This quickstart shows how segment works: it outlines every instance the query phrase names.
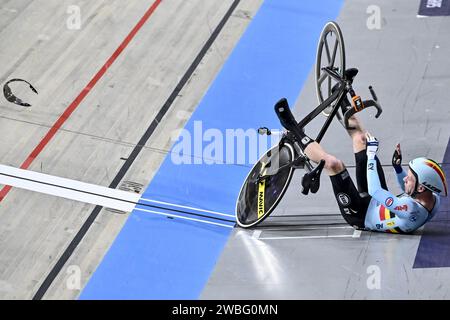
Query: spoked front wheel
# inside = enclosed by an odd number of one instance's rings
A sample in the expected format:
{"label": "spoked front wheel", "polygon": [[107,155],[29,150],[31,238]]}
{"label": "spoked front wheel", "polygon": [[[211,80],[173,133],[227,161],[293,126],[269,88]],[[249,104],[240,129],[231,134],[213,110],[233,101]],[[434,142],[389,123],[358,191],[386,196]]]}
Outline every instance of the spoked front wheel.
{"label": "spoked front wheel", "polygon": [[290,164],[293,162],[295,153],[294,148],[289,142],[285,142],[281,147],[277,145],[266,152],[253,167],[243,184],[236,204],[236,218],[238,225],[244,228],[249,228],[263,221],[276,207],[284,195],[291,180],[294,169]]}
{"label": "spoked front wheel", "polygon": [[[317,50],[315,71],[316,89],[319,105],[331,95],[333,86],[337,84],[336,80],[335,80],[321,69],[327,67],[334,69],[342,78],[345,70],[345,50],[343,37],[340,28],[336,22],[331,21],[326,24],[320,36]],[[332,105],[321,112],[328,117],[331,111]]]}

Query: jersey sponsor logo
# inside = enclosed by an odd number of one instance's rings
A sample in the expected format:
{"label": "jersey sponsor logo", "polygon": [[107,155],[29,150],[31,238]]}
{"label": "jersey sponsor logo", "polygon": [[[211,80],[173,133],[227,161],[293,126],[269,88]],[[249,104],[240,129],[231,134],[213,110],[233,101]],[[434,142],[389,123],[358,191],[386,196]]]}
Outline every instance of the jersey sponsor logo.
{"label": "jersey sponsor logo", "polygon": [[401,206],[396,206],[394,209],[394,210],[399,211],[408,211],[408,206],[405,204]]}
{"label": "jersey sponsor logo", "polygon": [[350,197],[345,193],[339,193],[337,196],[339,203],[344,206],[348,206],[351,202]]}
{"label": "jersey sponsor logo", "polygon": [[388,207],[392,205],[394,201],[392,197],[388,197],[385,202],[385,205]]}
{"label": "jersey sponsor logo", "polygon": [[344,213],[350,215],[353,213],[354,214],[358,213],[357,212],[357,211],[350,208],[343,208]]}
{"label": "jersey sponsor logo", "polygon": [[395,222],[393,221],[388,222],[386,223],[387,227],[391,227],[395,226]]}

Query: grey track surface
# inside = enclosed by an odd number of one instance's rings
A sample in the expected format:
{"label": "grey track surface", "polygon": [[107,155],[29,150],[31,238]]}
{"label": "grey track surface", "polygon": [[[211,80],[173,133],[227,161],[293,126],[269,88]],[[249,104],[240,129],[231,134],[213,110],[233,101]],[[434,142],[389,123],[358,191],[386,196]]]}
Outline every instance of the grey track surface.
{"label": "grey track surface", "polygon": [[[101,185],[108,186],[130,152],[196,56],[233,1],[170,0],[162,2],[153,15],[30,167],[31,170]],[[0,49],[0,77],[2,85],[8,78],[17,77],[27,79],[38,89],[40,95],[34,96],[18,87],[15,93],[34,106],[26,110],[0,99],[0,163],[18,168],[56,120],[106,61],[150,6],[152,1],[37,1],[13,1],[0,1],[0,42],[11,44]],[[0,299],[30,299],[93,209],[93,205],[85,204],[13,188],[0,205]],[[171,137],[174,131],[183,127],[260,5],[261,0],[246,0],[241,2],[217,39],[123,180],[133,181],[147,186],[171,146]],[[45,295],[45,299],[73,299],[77,297],[115,238],[128,217],[103,210],[87,234]],[[66,29],[67,7],[74,4],[81,8],[82,27],[79,31]],[[78,267],[81,272],[80,288],[67,285],[72,266]]]}
{"label": "grey track surface", "polygon": [[[450,279],[450,272],[446,269],[413,270],[412,266],[421,234],[401,236],[363,232],[360,236],[343,223],[339,215],[328,178],[323,175],[320,193],[306,197],[299,195],[300,176],[296,175],[287,194],[271,218],[257,230],[235,229],[201,297],[207,299],[386,298],[450,298],[446,284]],[[155,13],[33,164],[31,170],[107,186],[140,137],[228,8],[233,1],[171,0],[162,3]],[[449,137],[450,66],[448,60],[450,18],[416,18],[418,1],[373,1],[347,0],[338,19],[346,41],[347,65],[360,68],[355,85],[360,95],[368,95],[367,85],[374,86],[385,110],[380,120],[374,121],[371,111],[360,114],[366,125],[381,141],[380,160],[388,164],[394,144],[401,141],[406,159],[425,154],[440,161]],[[63,111],[84,87],[133,27],[150,5],[150,1],[79,1],[83,24],[80,30],[66,29],[67,9],[74,1],[0,0],[0,41],[5,44],[0,51],[0,84],[13,77],[28,79],[39,90],[38,97],[17,87],[17,95],[33,103],[33,108],[25,110],[0,100],[0,163],[18,167]],[[93,206],[16,189],[12,190],[0,205],[0,299],[30,299],[94,207]],[[242,0],[232,17],[124,179],[147,185],[171,146],[171,133],[183,127],[263,0]],[[78,266],[81,272],[81,289],[100,262],[128,217],[102,210],[92,227],[45,295],[45,299],[75,299],[81,290],[67,287],[69,266]],[[322,145],[350,166],[354,162],[349,139],[339,124],[333,124]],[[312,72],[296,103],[296,116],[305,115],[316,103]],[[368,5],[377,5],[381,8],[382,29],[370,31],[366,26]],[[379,267],[381,274],[381,290],[369,290],[367,284],[369,266]],[[386,167],[389,185],[394,186],[393,173]],[[319,123],[313,123],[306,131],[313,134]]]}
{"label": "grey track surface", "polygon": [[[300,196],[300,176],[296,175],[286,195],[270,219],[255,230],[235,229],[202,295],[203,299],[427,299],[450,299],[447,283],[450,281],[450,270],[445,268],[431,269],[412,269],[421,231],[413,235],[393,235],[364,232],[359,235],[343,225],[327,176],[322,176],[320,191],[316,195]],[[417,18],[418,1],[365,1],[347,0],[337,20],[344,34],[348,67],[357,67],[360,72],[356,78],[354,87],[361,96],[369,97],[368,86],[373,85],[384,108],[381,118],[375,121],[371,110],[360,115],[366,126],[381,142],[380,160],[389,165],[395,143],[401,142],[404,153],[404,161],[419,156],[428,156],[438,161],[442,160],[450,133],[448,123],[450,119],[450,65],[448,61],[450,17]],[[340,124],[334,123],[321,144],[348,165],[353,176],[354,159],[350,141]],[[317,104],[312,71],[297,101],[295,113],[298,117],[304,116]],[[380,30],[369,30],[365,23],[369,16],[365,11],[372,4],[381,8],[382,25]],[[381,289],[369,289],[367,283],[373,271],[379,269],[381,277]],[[399,191],[391,167],[385,167],[387,178],[392,191]],[[313,135],[321,123],[315,121],[305,131]]]}

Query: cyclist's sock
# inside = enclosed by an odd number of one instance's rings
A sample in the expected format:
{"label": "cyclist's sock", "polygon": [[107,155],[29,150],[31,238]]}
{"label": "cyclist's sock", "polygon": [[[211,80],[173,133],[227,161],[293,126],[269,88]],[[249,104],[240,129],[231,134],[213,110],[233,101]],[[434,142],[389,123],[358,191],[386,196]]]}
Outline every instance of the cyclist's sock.
{"label": "cyclist's sock", "polygon": [[366,151],[365,149],[363,150],[358,152],[354,154],[355,156],[355,162],[356,178],[358,190],[361,193],[367,193],[368,191],[367,174],[367,158]]}

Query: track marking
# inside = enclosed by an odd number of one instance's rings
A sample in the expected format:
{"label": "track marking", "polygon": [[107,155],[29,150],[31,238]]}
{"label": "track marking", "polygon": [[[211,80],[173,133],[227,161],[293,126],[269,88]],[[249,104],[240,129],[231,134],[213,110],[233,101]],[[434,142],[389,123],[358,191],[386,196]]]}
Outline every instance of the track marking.
{"label": "track marking", "polygon": [[170,217],[178,218],[188,220],[204,223],[209,224],[225,227],[230,228],[234,228],[234,226],[217,223],[198,219],[185,217],[172,214],[165,213],[156,211],[138,208],[135,208],[136,211],[141,211],[156,214],[165,216]]}
{"label": "track marking", "polygon": [[161,204],[168,205],[185,209],[189,209],[201,212],[210,213],[218,215],[230,217],[235,218],[235,215],[226,214],[214,211],[206,210],[188,206],[179,205],[177,204],[160,201],[153,200],[146,198],[142,198],[139,200],[144,201],[146,201]]}
{"label": "track marking", "polygon": [[[228,220],[223,218],[207,216],[203,214],[149,204],[140,202],[140,195],[136,193],[119,190],[59,177],[3,165],[0,164],[0,184],[4,184],[32,191],[77,201],[99,205],[109,208],[127,212],[131,212],[137,205],[159,209],[211,219],[235,223],[235,220]],[[165,202],[153,201],[159,203],[170,204]],[[154,202],[150,199],[146,199],[147,202]],[[195,210],[195,208],[189,207],[188,208]]]}
{"label": "track marking", "polygon": [[[319,230],[336,229],[353,229],[353,227],[349,226],[328,226],[325,224],[321,227],[312,227],[300,228],[296,228],[292,231],[296,231],[313,230]],[[263,230],[266,231],[275,231],[273,230],[267,229],[269,230]],[[306,222],[305,224],[307,224]]]}
{"label": "track marking", "polygon": [[[122,52],[128,45],[134,37],[160,4],[162,0],[156,0],[147,11],[111,56],[85,87],[65,110],[61,116],[57,120],[39,143],[20,166],[21,169],[28,169],[34,160],[41,152],[71,115],[106,72]],[[11,189],[11,186],[5,185],[0,191],[0,202],[4,199]]]}
{"label": "track marking", "polygon": [[32,191],[73,200],[88,203],[105,206],[106,207],[123,211],[131,212],[139,200],[140,195],[135,193],[119,190],[59,177],[3,165],[0,164],[0,184],[3,184]]}
{"label": "track marking", "polygon": [[255,230],[252,236],[254,239],[259,239],[260,236],[262,232],[261,230]]}
{"label": "track marking", "polygon": [[[344,235],[328,235],[324,236],[318,235],[307,236],[277,237],[260,237],[262,230],[255,230],[253,233],[252,238],[259,240],[280,240],[303,239],[314,239],[337,238],[359,238],[361,234],[361,230],[354,230],[353,234],[349,235],[350,234]],[[331,227],[321,227],[301,228],[295,230],[297,231],[321,230],[336,229],[354,229],[350,226],[333,226]]]}
{"label": "track marking", "polygon": [[[149,126],[132,151],[130,155],[110,184],[109,188],[116,188],[146,144],[149,139],[185,85],[189,80],[207,52],[240,2],[240,0],[234,0],[229,9],[212,33],[179,82]],[[49,288],[86,234],[93,223],[101,211],[103,207],[98,204],[90,214],[78,232],[64,251],[39,288],[33,297],[33,300],[41,300]],[[156,6],[161,2],[157,0],[158,4]],[[152,6],[149,10],[153,8],[153,4]]]}
{"label": "track marking", "polygon": [[257,238],[260,240],[285,240],[304,239],[316,239],[335,238],[351,238],[354,236],[352,235],[332,235],[334,236],[329,235],[327,236],[307,236],[287,237],[275,237]]}
{"label": "track marking", "polygon": [[352,237],[354,238],[358,238],[360,237],[362,232],[361,230],[357,230],[355,229],[353,234]]}

